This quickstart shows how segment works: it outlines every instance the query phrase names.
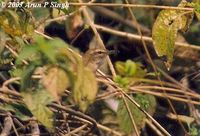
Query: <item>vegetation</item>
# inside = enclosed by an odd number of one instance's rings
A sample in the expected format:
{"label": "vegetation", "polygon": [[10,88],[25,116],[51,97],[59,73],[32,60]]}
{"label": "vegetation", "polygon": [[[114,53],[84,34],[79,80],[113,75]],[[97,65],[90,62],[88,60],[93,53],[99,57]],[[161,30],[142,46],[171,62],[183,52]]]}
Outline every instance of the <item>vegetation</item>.
{"label": "vegetation", "polygon": [[112,135],[120,136],[124,135],[149,136],[168,136],[172,135],[177,136],[189,135],[194,136],[200,136],[200,85],[200,63],[199,59],[200,45],[200,1],[172,0],[137,1],[133,0],[99,0],[95,1],[69,0],[57,0],[49,1],[35,0],[31,1],[25,0],[14,2],[7,0],[0,0],[0,19],[0,132],[1,136],[12,136],[29,135],[33,136],[54,135],[59,136],[70,135],[91,136]]}

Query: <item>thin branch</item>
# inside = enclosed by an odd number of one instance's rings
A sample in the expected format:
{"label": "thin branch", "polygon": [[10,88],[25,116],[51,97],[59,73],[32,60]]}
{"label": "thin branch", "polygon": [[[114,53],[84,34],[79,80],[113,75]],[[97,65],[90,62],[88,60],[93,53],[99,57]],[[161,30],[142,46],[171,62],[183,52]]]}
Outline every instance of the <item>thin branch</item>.
{"label": "thin branch", "polygon": [[11,78],[5,81],[2,86],[4,86],[4,87],[8,85],[21,79],[20,77],[14,77],[12,78]]}
{"label": "thin branch", "polygon": [[135,93],[137,90],[137,92],[146,93],[144,94],[149,94],[160,97],[164,98],[168,98],[173,100],[182,102],[189,103],[197,105],[200,105],[200,102],[199,101],[195,101],[182,98],[169,95],[170,94],[165,94],[164,96],[164,93],[160,93],[147,90],[142,89],[138,89],[132,88],[134,89],[130,89]]}
{"label": "thin branch", "polygon": [[12,95],[17,97],[21,97],[21,95],[17,92],[13,90],[11,90],[5,86],[4,86],[0,88],[0,92],[8,95]]}
{"label": "thin branch", "polygon": [[[181,122],[188,124],[190,124],[196,120],[192,117],[186,116],[184,115],[176,115],[172,113],[168,113],[167,116],[169,118],[175,120],[177,120],[179,118]],[[176,117],[178,116],[178,118]]]}
{"label": "thin branch", "polygon": [[164,135],[171,136],[157,121],[147,112],[133,99],[123,91],[124,90],[117,85],[116,84],[113,80],[105,76],[105,74],[99,70],[96,71],[101,75],[104,76],[106,80],[108,80],[119,93],[121,93],[121,95],[123,95],[131,101],[129,102],[131,102],[141,111],[151,120],[152,120],[153,123],[161,130],[162,130],[163,134],[164,133],[166,134]]}
{"label": "thin branch", "polygon": [[[11,121],[12,127],[16,135],[16,136],[20,136],[19,135],[16,128],[14,123],[13,120]],[[11,113],[8,113],[8,115],[12,120],[11,116]]]}
{"label": "thin branch", "polygon": [[155,133],[159,136],[165,136],[159,131],[161,130],[159,130],[155,127],[153,123],[146,119],[145,121],[148,126],[153,130],[154,130]]}
{"label": "thin branch", "polygon": [[[154,118],[150,116],[152,115],[149,115],[146,111],[142,109],[138,103],[130,98],[132,103],[136,105],[147,117],[151,119],[154,124],[156,124],[156,126],[157,126],[168,136],[172,136],[154,119],[152,119]],[[98,69],[97,68],[97,71],[101,76],[105,77],[106,81],[107,80],[117,88],[119,88],[119,90],[123,90],[117,86],[115,82],[114,82],[109,78],[101,71]],[[74,51],[69,48],[68,49],[69,51],[74,52]],[[40,34],[41,36],[41,33],[37,33]],[[79,55],[80,57],[82,56],[80,55]],[[126,97],[128,97],[127,95]]]}
{"label": "thin branch", "polygon": [[10,134],[10,132],[12,128],[12,118],[10,116],[6,116],[8,117],[5,117],[4,122],[4,126],[2,131],[0,135],[1,136],[9,136]]}
{"label": "thin branch", "polygon": [[165,90],[170,92],[181,93],[188,96],[188,95],[198,99],[200,99],[200,95],[196,93],[193,93],[178,89],[165,87],[155,86],[134,86],[130,88],[141,89],[146,89],[159,90],[157,91],[161,90],[161,91]]}
{"label": "thin branch", "polygon": [[110,134],[114,134],[116,136],[121,136],[124,135],[118,132],[113,129],[111,129],[103,125],[99,124],[97,124],[97,126],[98,128],[108,132]]}
{"label": "thin branch", "polygon": [[[10,45],[5,45],[6,48],[16,57],[18,57],[19,56],[17,52],[15,51],[10,47],[8,46]],[[23,60],[22,61],[23,63],[27,65],[29,63],[27,61]]]}
{"label": "thin branch", "polygon": [[[97,6],[93,7],[90,7],[92,10],[98,14],[102,15],[104,17],[110,18],[123,24],[132,28],[136,29],[137,25],[137,24],[127,19],[125,19],[120,15],[113,11],[103,7]],[[149,29],[145,26],[140,24],[140,29],[141,27],[142,32],[149,34],[151,33],[150,29]]]}
{"label": "thin branch", "polygon": [[[134,23],[135,21],[137,25],[137,29],[138,33],[141,37],[142,44],[148,59],[147,59],[150,63],[153,69],[156,74],[158,80],[161,81],[161,79],[158,73],[158,72],[157,68],[152,59],[147,47],[147,45],[144,39],[143,40],[143,35],[141,30],[139,26],[139,24],[131,8],[129,7],[126,8],[128,9],[130,16],[131,14],[131,17]],[[169,98],[166,98],[173,112],[176,113],[175,109]],[[185,133],[187,134],[187,132],[184,127],[179,120],[178,120]],[[129,4],[129,1],[127,0],[125,0],[126,4]],[[164,93],[162,94],[167,95],[164,89],[163,91]],[[163,86],[162,84],[159,85]]]}
{"label": "thin branch", "polygon": [[[83,13],[86,19],[89,24],[89,25],[93,31],[96,37],[99,44],[100,48],[105,49],[106,49],[102,39],[101,38],[95,27],[93,22],[90,16],[85,8],[83,9]],[[116,75],[116,73],[113,65],[108,55],[106,58],[111,72],[114,78]],[[83,0],[79,0],[80,4],[82,1]]]}
{"label": "thin branch", "polygon": [[[15,77],[11,78],[7,80],[3,83],[3,87],[8,86],[10,84],[19,80],[21,80],[21,77]],[[30,78],[37,79],[41,79],[43,77],[40,75],[34,75]]]}
{"label": "thin branch", "polygon": [[174,83],[181,88],[182,88],[193,93],[194,93],[196,92],[183,85],[172,77],[168,75],[168,74],[158,67],[157,70],[158,68],[158,70],[165,78]]}
{"label": "thin branch", "polygon": [[36,30],[34,30],[35,33],[40,35],[48,39],[54,40],[53,39],[53,38],[47,35],[46,35],[43,33]]}
{"label": "thin branch", "polygon": [[[98,30],[112,34],[118,36],[126,38],[135,40],[140,41],[141,41],[141,36],[139,35],[134,34],[126,32],[119,31],[112,28],[105,27],[100,25],[95,24],[95,26]],[[194,45],[180,42],[175,42],[175,45],[178,46],[187,48],[194,49],[200,51],[200,47],[198,45]],[[145,42],[153,43],[153,41],[151,37],[143,36],[142,35],[143,40],[147,41]],[[148,43],[147,45],[149,45]]]}
{"label": "thin branch", "polygon": [[50,107],[56,108],[57,109],[62,110],[68,113],[72,113],[71,114],[82,118],[87,120],[93,124],[94,126],[98,126],[97,125],[96,121],[92,118],[80,112],[72,110],[72,109],[64,107],[64,106],[53,103],[49,105],[51,106]]}
{"label": "thin branch", "polygon": [[38,124],[35,120],[33,120],[30,122],[31,130],[31,135],[34,136],[40,136],[40,130]]}
{"label": "thin branch", "polygon": [[85,124],[75,129],[64,135],[65,136],[70,136],[82,130],[88,126],[88,124]]}
{"label": "thin branch", "polygon": [[[67,15],[60,16],[55,18],[46,20],[46,24],[47,23],[55,21],[63,21],[67,19],[68,17],[72,16],[76,13],[82,11],[85,7],[86,9],[86,6],[82,6],[77,10],[75,11],[70,13]],[[92,3],[96,1],[94,0],[92,0],[89,2],[87,3]]]}
{"label": "thin branch", "polygon": [[157,121],[147,112],[143,109],[142,108],[139,104],[128,95],[124,92],[122,91],[121,91],[131,102],[137,106],[139,110],[140,110],[150,119],[151,119],[154,124],[163,131],[163,134],[164,132],[166,136],[171,136]]}
{"label": "thin branch", "polygon": [[129,116],[131,120],[131,122],[135,131],[136,135],[139,136],[139,132],[133,117],[129,106],[127,102],[125,97],[124,96],[123,94],[122,97],[122,98],[126,108]]}
{"label": "thin branch", "polygon": [[119,8],[123,7],[128,8],[126,7],[133,8],[146,8],[150,9],[148,8],[155,9],[166,9],[170,10],[168,9],[179,10],[192,11],[195,9],[191,8],[175,7],[170,6],[166,6],[152,5],[148,5],[132,4],[123,4],[107,3],[69,3],[69,6],[89,6],[87,7],[91,6],[95,6],[110,7],[121,7]]}

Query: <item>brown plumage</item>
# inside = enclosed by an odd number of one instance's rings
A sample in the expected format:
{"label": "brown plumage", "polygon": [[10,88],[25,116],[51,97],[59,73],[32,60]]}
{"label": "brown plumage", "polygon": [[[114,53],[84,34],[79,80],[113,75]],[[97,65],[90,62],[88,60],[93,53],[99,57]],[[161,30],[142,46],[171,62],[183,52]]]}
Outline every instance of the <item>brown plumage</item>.
{"label": "brown plumage", "polygon": [[90,68],[94,71],[96,71],[99,67],[100,66],[102,65],[105,60],[106,56],[108,55],[108,51],[103,49],[91,49],[89,50],[83,55],[83,59],[84,65],[89,67]]}

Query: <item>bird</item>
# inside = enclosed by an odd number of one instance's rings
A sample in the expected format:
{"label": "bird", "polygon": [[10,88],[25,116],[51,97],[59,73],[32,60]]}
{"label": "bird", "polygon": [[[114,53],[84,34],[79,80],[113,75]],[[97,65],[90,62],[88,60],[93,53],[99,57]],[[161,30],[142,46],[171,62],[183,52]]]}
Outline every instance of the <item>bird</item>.
{"label": "bird", "polygon": [[83,56],[83,61],[84,65],[90,68],[91,70],[92,68],[92,71],[96,72],[97,69],[103,64],[106,59],[106,58],[109,53],[110,52],[105,49],[89,49]]}

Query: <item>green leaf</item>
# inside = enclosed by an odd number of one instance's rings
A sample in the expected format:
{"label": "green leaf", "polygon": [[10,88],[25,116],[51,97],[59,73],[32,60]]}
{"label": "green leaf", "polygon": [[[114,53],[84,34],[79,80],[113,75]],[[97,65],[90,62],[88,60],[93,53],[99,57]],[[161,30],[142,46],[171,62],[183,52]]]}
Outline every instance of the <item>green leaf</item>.
{"label": "green leaf", "polygon": [[23,69],[19,68],[15,68],[17,69],[13,69],[8,72],[10,73],[12,77],[21,77],[23,72]]}
{"label": "green leaf", "polygon": [[45,43],[40,43],[39,45],[39,49],[45,56],[46,54],[46,56],[51,62],[55,63],[56,59],[55,61],[55,57],[56,49],[55,51],[53,47],[48,45],[47,42],[43,42]]}
{"label": "green leaf", "polygon": [[40,52],[47,57],[48,60],[52,63],[56,63],[56,59],[57,55],[61,54],[60,53],[60,50],[64,50],[64,52],[67,48],[67,44],[63,41],[59,39],[55,39],[50,41],[45,40],[43,37],[37,36],[36,39],[39,52]]}
{"label": "green leaf", "polygon": [[145,94],[136,94],[136,96],[134,96],[135,101],[137,101],[144,110],[149,111],[147,112],[151,115],[153,115],[154,111],[155,113],[157,103],[155,97],[153,95]]}
{"label": "green leaf", "polygon": [[140,78],[145,76],[146,74],[146,72],[143,68],[142,70],[142,65],[139,63],[133,62],[135,61],[128,60],[125,62],[118,61],[115,63],[115,67],[118,73],[118,75],[126,77],[135,77]]}
{"label": "green leaf", "polygon": [[[123,101],[124,100],[120,100],[117,112],[117,116],[118,120],[121,130],[122,130],[127,134],[131,134],[129,133],[133,132],[133,128],[130,117],[128,113],[127,109]],[[156,107],[156,101],[155,97],[151,95],[146,95],[138,94],[132,98],[139,103],[138,104],[151,115],[153,115],[155,111]],[[143,128],[145,124],[145,120],[146,118],[145,114],[141,111],[131,102],[126,98],[125,98],[128,104],[131,111],[131,113],[138,129],[139,129]]]}
{"label": "green leaf", "polygon": [[16,64],[21,64],[23,59],[24,60],[32,59],[35,54],[36,56],[37,51],[38,53],[37,46],[25,46],[20,53],[16,61]]}
{"label": "green leaf", "polygon": [[130,60],[127,60],[125,64],[125,71],[127,76],[134,76],[137,71],[137,67],[136,63]]}
{"label": "green leaf", "polygon": [[73,96],[75,103],[77,103],[82,111],[86,111],[86,110],[91,103],[93,103],[96,97],[97,91],[97,83],[96,78],[93,72],[88,68],[83,66],[83,62],[80,62],[78,65],[78,70],[77,72],[75,82],[74,80]]}
{"label": "green leaf", "polygon": [[24,91],[28,88],[31,88],[32,84],[32,80],[31,77],[33,74],[36,68],[36,65],[34,64],[30,64],[29,66],[25,67],[23,72],[21,76],[21,86],[20,90],[23,91]]}
{"label": "green leaf", "polygon": [[115,63],[115,67],[119,75],[125,76],[124,75],[126,74],[125,69],[125,63],[120,61],[118,61]]}
{"label": "green leaf", "polygon": [[[167,68],[170,69],[171,66],[173,61],[174,47],[175,42],[177,35],[177,33],[179,30],[186,31],[190,24],[192,20],[193,16],[194,13],[192,12],[183,11],[179,10],[162,10],[159,14],[153,26],[152,35],[154,46],[155,50],[159,57],[161,57],[164,61]],[[185,3],[181,3],[179,6],[183,7]]]}
{"label": "green leaf", "polygon": [[189,128],[189,132],[191,136],[199,136],[200,135],[200,131],[198,127],[193,126]]}
{"label": "green leaf", "polygon": [[[127,134],[129,134],[133,132],[134,130],[133,131],[133,126],[129,115],[126,107],[123,101],[124,100],[120,100],[118,107],[117,113],[117,117],[118,119],[119,125],[122,131],[123,131]],[[132,103],[126,98],[125,98],[127,102],[132,115],[138,129],[142,128],[144,126],[145,122],[145,118],[146,118],[144,114],[145,113],[143,113]]]}
{"label": "green leaf", "polygon": [[23,99],[28,108],[31,112],[37,119],[39,121],[46,127],[50,130],[54,129],[53,128],[53,120],[52,122],[53,116],[53,112],[46,106],[49,104],[53,101],[53,99],[50,94],[47,91],[43,90],[27,91],[29,90],[25,91],[27,92],[22,92],[21,94],[23,97]]}
{"label": "green leaf", "polygon": [[21,104],[22,105],[16,104],[4,104],[0,106],[0,109],[7,111],[13,112],[15,115],[16,116],[20,119],[24,121],[29,120],[32,115],[30,111],[23,105]]}
{"label": "green leaf", "polygon": [[122,77],[118,75],[114,78],[114,81],[121,87],[126,90],[127,90],[130,84],[131,80],[131,78],[126,77]]}

